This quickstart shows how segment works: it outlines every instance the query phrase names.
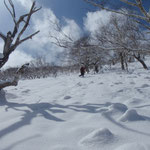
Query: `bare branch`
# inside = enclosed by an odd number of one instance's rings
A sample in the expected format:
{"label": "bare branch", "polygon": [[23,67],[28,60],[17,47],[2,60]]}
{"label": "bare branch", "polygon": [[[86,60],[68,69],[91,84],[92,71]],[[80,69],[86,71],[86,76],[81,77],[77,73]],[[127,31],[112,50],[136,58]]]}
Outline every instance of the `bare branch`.
{"label": "bare branch", "polygon": [[6,39],[6,36],[1,32],[0,31],[0,36],[4,41],[5,43]]}
{"label": "bare branch", "polygon": [[18,84],[19,79],[29,65],[29,63],[22,65],[17,71],[15,76],[13,80],[11,81],[5,81],[1,83],[0,84],[0,90],[6,87],[11,86],[17,86]]}
{"label": "bare branch", "polygon": [[147,17],[147,18],[150,22],[150,17],[146,11],[143,6],[143,4],[141,0],[136,0],[136,4],[137,2],[138,7],[143,15],[146,17]]}
{"label": "bare branch", "polygon": [[4,0],[4,2],[5,6],[11,15],[15,24],[16,24],[16,20],[15,9],[13,4],[11,0],[8,0],[10,5],[12,9],[12,12],[11,10],[6,3],[6,0]]}
{"label": "bare branch", "polygon": [[13,5],[12,0],[9,0],[9,2],[12,8],[13,14],[14,19],[16,17],[14,3]]}
{"label": "bare branch", "polygon": [[54,31],[56,31],[56,32],[55,36],[53,32],[52,34],[50,31],[49,36],[53,41],[51,41],[51,43],[59,47],[65,48],[66,49],[71,48],[72,44],[73,46],[74,41],[71,36],[65,33],[60,25],[57,21],[54,21],[50,20],[51,25],[52,24]]}
{"label": "bare branch", "polygon": [[18,82],[15,81],[17,80],[12,80],[14,81],[6,81],[2,83],[0,83],[0,90],[6,87],[11,86],[17,86]]}
{"label": "bare branch", "polygon": [[[121,14],[123,15],[132,17],[146,21],[149,21],[149,19],[145,16],[146,17],[132,13],[131,14],[123,12],[124,11],[119,11],[112,9],[107,8],[100,4],[98,4],[90,0],[85,0],[86,2],[93,5],[94,6],[98,7],[98,8],[106,10],[114,13]],[[127,1],[126,0],[126,2],[127,2]]]}
{"label": "bare branch", "polygon": [[139,6],[135,3],[131,2],[127,0],[120,0],[120,1],[132,6],[138,7]]}
{"label": "bare branch", "polygon": [[[9,56],[17,47],[19,45],[23,42],[27,40],[32,38],[34,36],[40,32],[38,31],[20,40],[21,37],[29,25],[29,21],[31,20],[31,17],[33,14],[41,9],[41,7],[39,8],[35,7],[35,1],[33,2],[31,7],[29,13],[27,13],[19,17],[19,18],[16,22],[16,17],[14,4],[13,4],[12,0],[8,0],[8,2],[10,6],[9,8],[6,2],[6,0],[4,0],[4,2],[5,6],[11,15],[15,24],[14,27],[13,32],[9,31],[8,33],[7,31],[7,36],[3,35],[0,31],[0,37],[4,40],[3,55],[4,57],[0,59],[0,68],[8,61],[9,57]],[[18,34],[18,28],[19,30],[20,23],[24,23],[24,24],[22,28]]]}
{"label": "bare branch", "polygon": [[24,18],[28,16],[28,14],[25,14],[21,16],[20,17],[16,23],[14,27],[13,34],[12,32],[12,37],[13,39],[18,31],[19,26],[21,22],[25,22],[24,19]]}
{"label": "bare branch", "polygon": [[[68,40],[73,42],[73,39],[63,31],[61,27],[58,22],[55,21],[54,23],[51,19],[50,22],[53,26],[55,31],[62,35],[64,38],[68,39]],[[53,35],[52,37],[54,37]]]}
{"label": "bare branch", "polygon": [[40,32],[41,31],[38,31],[34,33],[19,41],[19,45],[20,44],[25,41],[29,39],[33,39],[31,38]]}
{"label": "bare branch", "polygon": [[25,22],[25,24],[22,29],[18,35],[17,40],[16,38],[16,43],[18,43],[22,34],[23,34],[29,24],[30,19],[33,13],[34,13],[41,9],[41,7],[37,9],[35,6],[35,0],[32,5],[29,13],[27,14],[29,15],[24,15],[28,17],[27,18]]}
{"label": "bare branch", "polygon": [[150,26],[147,25],[137,20],[133,20],[145,28],[149,30],[150,30]]}

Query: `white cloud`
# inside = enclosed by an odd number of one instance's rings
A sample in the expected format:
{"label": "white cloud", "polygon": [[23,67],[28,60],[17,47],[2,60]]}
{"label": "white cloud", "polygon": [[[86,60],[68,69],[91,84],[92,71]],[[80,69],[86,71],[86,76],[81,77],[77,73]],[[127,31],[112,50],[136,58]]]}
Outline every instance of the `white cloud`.
{"label": "white cloud", "polygon": [[96,31],[99,27],[100,26],[101,26],[108,23],[110,19],[111,14],[112,13],[105,10],[101,10],[101,11],[92,12],[88,12],[86,18],[84,18],[84,22],[85,30],[86,30],[92,33]]}
{"label": "white cloud", "polygon": [[[17,51],[12,54],[8,63],[7,64],[6,62],[7,66],[12,66],[19,65],[20,62],[21,64],[21,59],[24,63],[25,60],[29,60],[27,58],[28,56],[30,61],[32,55],[33,56],[37,56],[41,55],[46,56],[46,57],[49,62],[55,62],[53,61],[57,60],[57,54],[63,51],[63,49],[55,46],[55,45],[51,43],[51,39],[49,37],[49,33],[50,31],[56,35],[56,36],[61,38],[60,34],[58,34],[50,24],[50,21],[48,20],[57,21],[59,24],[60,22],[60,21],[55,15],[51,9],[49,8],[42,7],[42,9],[34,14],[32,17],[32,22],[31,20],[29,28],[27,32],[25,32],[26,36],[33,33],[38,30],[40,30],[40,33],[35,36],[34,36],[32,40],[29,40],[20,45],[19,48],[25,52],[19,52],[17,47]],[[62,26],[63,32],[64,32],[69,35],[74,39],[76,39],[81,36],[80,35],[81,30],[74,20],[72,20],[65,18],[64,20],[65,24]],[[33,1],[31,0],[16,0],[14,2],[17,14],[22,14],[28,12],[28,11],[31,7]],[[17,55],[17,56],[20,55],[25,57],[25,59],[18,57],[14,57]],[[36,3],[38,8],[39,7],[42,6],[40,3]],[[8,24],[8,20],[6,17],[7,23],[7,27],[12,26]],[[0,20],[3,20],[2,16],[0,16]],[[10,18],[10,14],[9,14],[6,9],[6,14],[8,13]],[[7,31],[3,33],[6,33],[10,29],[6,30]],[[2,48],[2,45],[0,45],[0,48]],[[0,24],[1,25],[4,23],[2,22]],[[16,59],[13,61],[14,58]],[[1,5],[0,8],[2,7]],[[18,59],[18,64],[17,62]]]}
{"label": "white cloud", "polygon": [[16,2],[19,2],[24,8],[29,9],[31,8],[33,0],[16,0]]}
{"label": "white cloud", "polygon": [[62,29],[62,31],[74,40],[77,40],[81,35],[81,30],[79,26],[78,26],[74,20],[72,20],[65,18],[65,22],[66,24]]}
{"label": "white cloud", "polygon": [[17,50],[13,52],[10,56],[9,60],[8,61],[4,66],[4,68],[13,67],[20,66],[26,63],[31,61],[32,60],[34,59],[29,55],[21,51]]}
{"label": "white cloud", "polygon": [[[57,22],[60,26],[60,21],[55,15],[52,11],[52,10],[47,8],[43,8],[41,9],[39,14],[34,16],[32,21],[33,25],[33,29],[32,32],[34,32],[40,30],[40,34],[39,32],[32,40],[28,41],[29,44],[28,45],[32,51],[35,51],[33,52],[38,54],[36,55],[41,55],[46,56],[47,60],[50,62],[55,62],[55,60],[59,60],[56,58],[58,53],[62,52],[64,49],[57,46],[51,43],[53,41],[50,37],[50,33],[51,33],[58,38],[63,39],[62,34],[61,34],[55,31],[54,24],[50,23],[51,22]],[[64,24],[62,27],[62,32],[69,36],[73,39],[75,40],[79,38],[81,34],[81,32],[80,28],[76,23],[74,20],[69,20],[71,19],[64,18]]]}
{"label": "white cloud", "polygon": [[34,43],[35,42],[32,46],[41,47],[45,46],[45,44],[50,43],[49,32],[52,28],[50,28],[50,21],[48,20],[53,20],[53,21],[57,20],[56,16],[54,14],[50,9],[45,8],[41,10],[41,13],[35,16],[32,21],[33,21],[33,30],[36,31],[40,30],[40,33],[33,38]]}

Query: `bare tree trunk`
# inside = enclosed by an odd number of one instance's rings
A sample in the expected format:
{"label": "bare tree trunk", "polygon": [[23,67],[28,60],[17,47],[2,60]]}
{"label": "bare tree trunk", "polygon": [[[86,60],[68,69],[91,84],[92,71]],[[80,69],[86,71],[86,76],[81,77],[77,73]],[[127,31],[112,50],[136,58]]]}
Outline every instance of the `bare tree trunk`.
{"label": "bare tree trunk", "polygon": [[128,71],[128,64],[126,60],[125,61],[126,70]]}
{"label": "bare tree trunk", "polygon": [[18,84],[18,79],[16,78],[15,77],[13,81],[8,81],[1,83],[0,84],[0,90],[6,87],[11,86],[17,86]]}
{"label": "bare tree trunk", "polygon": [[[21,38],[23,34],[26,30],[29,25],[30,19],[31,21],[31,16],[36,12],[40,10],[41,8],[42,7],[38,8],[34,5],[36,5],[35,1],[33,2],[29,12],[25,14],[20,16],[19,18],[17,17],[16,16],[15,8],[13,3],[12,0],[7,0],[9,5],[9,6],[7,5],[6,0],[4,0],[4,3],[7,9],[11,15],[12,18],[14,23],[14,27],[12,32],[10,31],[7,32],[7,35],[4,35],[1,31],[0,34],[0,38],[4,41],[3,52],[3,56],[4,57],[0,58],[0,69],[8,60],[10,55],[19,45],[27,40],[32,39],[32,37],[36,35],[40,31],[37,31],[33,33],[26,37]],[[20,24],[22,24],[21,28],[20,25]],[[20,26],[20,31],[19,29]]]}
{"label": "bare tree trunk", "polygon": [[141,63],[144,69],[148,70],[148,68],[144,61],[141,59],[140,55],[139,53],[137,57],[135,54],[133,55],[135,59]]}
{"label": "bare tree trunk", "polygon": [[123,70],[125,70],[124,61],[123,51],[122,53],[121,51],[120,56],[121,68]]}
{"label": "bare tree trunk", "polygon": [[[23,35],[29,25],[29,23],[33,14],[41,9],[41,7],[39,8],[35,7],[36,3],[34,0],[33,2],[29,12],[25,14],[20,16],[21,17],[16,17],[16,14],[14,5],[12,1],[13,0],[4,0],[5,7],[6,7],[10,14],[12,18],[14,24],[13,31],[8,31],[6,35],[1,32],[0,33],[0,37],[3,41],[4,42],[3,49],[3,53],[0,55],[2,56],[0,59],[0,68],[2,68],[8,60],[10,55],[19,45],[27,40],[32,39],[32,37],[36,35],[40,31],[37,31],[27,36],[22,38]],[[25,65],[24,65],[16,72],[16,76],[15,76],[14,80],[10,81],[5,81],[0,83],[0,90],[8,86],[17,86],[20,75],[24,72],[24,68],[25,69],[27,64]],[[19,25],[22,24],[22,26]]]}
{"label": "bare tree trunk", "polygon": [[0,90],[6,87],[11,86],[17,86],[18,84],[18,82],[21,76],[25,71],[27,68],[29,64],[28,63],[23,65],[22,64],[21,68],[18,69],[14,78],[12,81],[5,81],[1,83],[0,84]]}
{"label": "bare tree trunk", "polygon": [[127,72],[128,70],[128,62],[126,53],[124,53],[124,61],[126,69]]}

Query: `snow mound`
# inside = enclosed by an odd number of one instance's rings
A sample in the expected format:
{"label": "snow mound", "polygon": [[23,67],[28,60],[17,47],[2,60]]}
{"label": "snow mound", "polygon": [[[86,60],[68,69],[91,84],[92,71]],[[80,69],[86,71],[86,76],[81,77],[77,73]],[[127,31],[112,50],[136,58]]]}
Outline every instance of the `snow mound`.
{"label": "snow mound", "polygon": [[122,122],[129,121],[136,121],[145,120],[145,118],[137,113],[136,110],[132,109],[131,110],[127,110],[124,114],[120,119],[120,121],[124,121]]}
{"label": "snow mound", "polygon": [[128,102],[130,106],[131,105],[137,105],[141,103],[142,103],[143,100],[138,98],[133,98],[132,100]]}
{"label": "snow mound", "polygon": [[107,102],[106,101],[105,106],[107,106],[107,107],[112,105],[112,103],[111,102]]}
{"label": "snow mound", "polygon": [[110,129],[105,128],[104,129],[96,130],[91,133],[85,137],[80,141],[81,144],[86,145],[90,145],[101,144],[103,145],[108,144],[113,142],[115,138],[114,134],[110,131],[108,130]]}
{"label": "snow mound", "polygon": [[149,150],[150,148],[150,146],[145,144],[131,143],[129,144],[125,144],[121,146],[114,150]]}
{"label": "snow mound", "polygon": [[144,84],[140,87],[143,88],[145,88],[150,87],[150,85],[146,84]]}
{"label": "snow mound", "polygon": [[116,111],[125,112],[128,110],[127,106],[121,103],[115,103],[110,106],[109,105],[109,109],[112,111]]}

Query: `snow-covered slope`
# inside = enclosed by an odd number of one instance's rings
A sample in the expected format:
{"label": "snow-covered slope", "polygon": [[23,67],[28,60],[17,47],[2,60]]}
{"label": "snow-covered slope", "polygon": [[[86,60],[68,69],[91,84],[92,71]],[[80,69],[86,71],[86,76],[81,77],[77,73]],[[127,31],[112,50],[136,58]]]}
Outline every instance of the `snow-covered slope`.
{"label": "snow-covered slope", "polygon": [[119,71],[106,71],[103,73],[94,75],[90,74],[87,75],[83,78],[79,78],[77,74],[67,75],[62,75],[55,78],[51,78],[30,80],[20,81],[18,86],[6,88],[5,91],[1,91],[0,98],[1,102],[0,109],[0,150],[134,150],[150,150],[150,143],[149,145],[150,137],[150,71],[146,71],[140,68],[130,73]]}

